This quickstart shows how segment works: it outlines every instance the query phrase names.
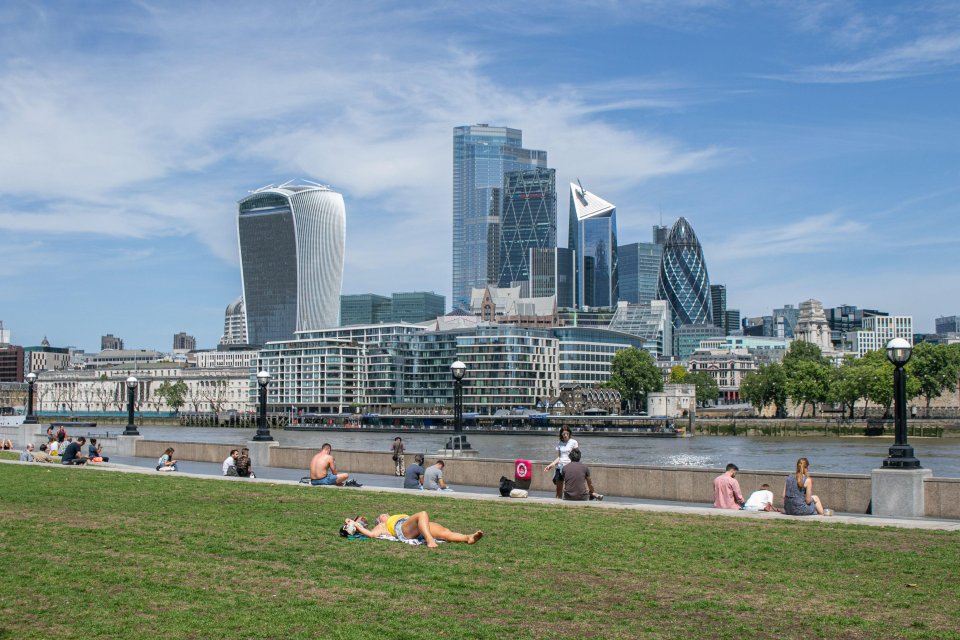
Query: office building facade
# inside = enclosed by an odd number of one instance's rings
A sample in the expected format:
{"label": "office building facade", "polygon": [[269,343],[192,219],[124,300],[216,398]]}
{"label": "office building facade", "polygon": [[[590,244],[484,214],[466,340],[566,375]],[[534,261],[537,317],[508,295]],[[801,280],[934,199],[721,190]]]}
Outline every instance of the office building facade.
{"label": "office building facade", "polygon": [[655,243],[632,243],[618,247],[619,301],[624,301],[635,304],[646,303],[657,298],[657,286],[662,256],[662,245]]}
{"label": "office building facade", "polygon": [[400,322],[418,323],[433,320],[445,313],[446,301],[445,296],[429,292],[401,292],[391,294],[391,322]]}
{"label": "office building facade", "polygon": [[246,320],[244,306],[242,297],[235,300],[226,307],[224,317],[224,331],[218,344],[225,346],[232,345],[247,345]]}
{"label": "office building facade", "polygon": [[522,144],[522,132],[517,129],[479,125],[455,127],[453,132],[452,275],[452,304],[454,309],[465,309],[469,306],[471,289],[499,281],[499,232],[504,176],[508,172],[547,167],[547,155],[545,151],[523,149]]}
{"label": "office building facade", "polygon": [[935,319],[935,332],[938,334],[955,333],[960,332],[960,316],[952,315],[954,316],[949,316],[939,317]]}
{"label": "office building facade", "polygon": [[608,326],[610,330],[635,336],[642,341],[642,347],[656,358],[668,357],[673,354],[673,329],[671,315],[668,303],[663,300],[653,300],[648,302],[635,304],[622,301],[618,303],[616,310]]}
{"label": "office building facade", "polygon": [[120,350],[124,349],[124,343],[122,339],[114,336],[112,334],[108,334],[101,337],[101,350],[107,350],[111,349],[116,350]]}
{"label": "office building facade", "polygon": [[238,231],[247,338],[251,344],[262,345],[268,342],[293,338],[294,332],[336,327],[343,270],[346,220],[343,196],[327,187],[312,184],[289,184],[265,187],[238,201]]}
{"label": "office building facade", "polygon": [[392,321],[392,298],[371,293],[363,294],[340,295],[340,326],[348,326],[364,324],[374,324]]}
{"label": "office building facade", "polygon": [[196,338],[183,332],[179,332],[173,336],[173,351],[192,351],[196,349]]}
{"label": "office building facade", "polygon": [[615,206],[583,188],[578,184],[570,183],[569,229],[569,248],[576,252],[576,269],[577,305],[581,308],[612,308],[616,306],[619,296],[616,212]]}
{"label": "office building facade", "polygon": [[727,304],[727,297],[726,286],[721,284],[710,285],[711,303],[713,318],[713,324],[718,327],[724,330],[725,334],[729,332],[724,324],[725,320],[725,315]]}
{"label": "office building facade", "polygon": [[529,281],[532,269],[530,258],[532,250],[554,251],[556,247],[556,199],[555,170],[546,168],[537,168],[528,170],[506,172],[504,178],[502,202],[499,226],[499,287],[510,287]]}
{"label": "office building facade", "polygon": [[556,248],[556,287],[557,307],[561,309],[575,309],[577,297],[576,274],[576,251],[569,248]]}

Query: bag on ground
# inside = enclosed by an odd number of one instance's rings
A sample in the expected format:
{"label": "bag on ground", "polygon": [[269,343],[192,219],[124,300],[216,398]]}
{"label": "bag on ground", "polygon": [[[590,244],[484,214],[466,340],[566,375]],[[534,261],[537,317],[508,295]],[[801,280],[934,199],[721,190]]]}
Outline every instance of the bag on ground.
{"label": "bag on ground", "polygon": [[516,483],[505,476],[501,476],[499,489],[501,497],[510,497],[512,492],[515,488]]}

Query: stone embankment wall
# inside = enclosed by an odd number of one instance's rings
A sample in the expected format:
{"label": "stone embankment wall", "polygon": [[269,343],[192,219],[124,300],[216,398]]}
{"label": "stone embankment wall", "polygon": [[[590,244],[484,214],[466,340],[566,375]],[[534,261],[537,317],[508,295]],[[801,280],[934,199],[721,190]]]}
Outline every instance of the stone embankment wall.
{"label": "stone embankment wall", "polygon": [[[712,503],[713,480],[722,470],[714,469],[590,464],[590,469],[595,487],[599,492],[612,495],[658,500],[700,503]],[[816,492],[826,506],[838,512],[867,513],[871,499],[871,479],[869,475],[839,474],[815,474]],[[446,458],[444,477],[452,486],[463,485],[487,487],[496,492],[501,476],[514,478],[514,461],[479,458]],[[934,477],[924,482],[926,517],[960,519],[960,479]],[[354,451],[337,450],[335,454],[339,471],[391,475],[395,471],[390,452]],[[222,462],[233,448],[242,448],[242,444],[181,443],[174,443],[177,459],[210,462]],[[781,471],[740,470],[737,477],[746,495],[765,483],[771,485],[778,507],[786,474]],[[271,447],[269,467],[303,469],[305,475],[316,449]],[[542,472],[546,461],[536,461],[533,466],[532,490],[553,491],[552,474]],[[144,440],[136,444],[136,455],[146,457],[159,457],[170,443]],[[442,456],[427,458],[428,464]],[[412,463],[412,455],[407,455],[407,463]]]}

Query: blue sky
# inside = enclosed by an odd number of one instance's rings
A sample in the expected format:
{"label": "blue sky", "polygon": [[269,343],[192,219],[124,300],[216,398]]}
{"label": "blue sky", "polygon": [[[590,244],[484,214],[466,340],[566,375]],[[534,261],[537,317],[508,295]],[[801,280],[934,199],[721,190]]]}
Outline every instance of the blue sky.
{"label": "blue sky", "polygon": [[617,205],[621,243],[649,240],[651,225],[685,215],[702,241],[712,282],[728,285],[728,304],[751,316],[813,297],[828,305],[851,304],[914,316],[918,331],[932,331],[935,316],[960,314],[957,255],[960,206],[960,6],[955,2],[776,2],[673,0],[514,3],[282,2],[8,2],[0,6],[0,316],[17,344],[50,344],[97,350],[102,333],[123,336],[128,347],[169,349],[177,331],[193,333],[201,347],[214,347],[222,331],[224,309],[240,292],[235,220],[237,199],[264,185],[301,177],[329,184],[344,194],[348,217],[344,293],[432,290],[450,296],[452,127],[481,122],[522,128],[525,146],[547,150],[560,190],[560,243],[566,243],[566,183],[579,178],[586,188]]}

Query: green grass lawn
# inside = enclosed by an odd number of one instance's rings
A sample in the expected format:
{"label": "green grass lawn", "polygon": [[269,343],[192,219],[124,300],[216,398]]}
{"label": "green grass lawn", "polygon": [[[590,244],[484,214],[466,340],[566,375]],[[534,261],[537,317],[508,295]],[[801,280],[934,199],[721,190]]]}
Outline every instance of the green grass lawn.
{"label": "green grass lawn", "polygon": [[[717,517],[698,517],[510,501],[486,502],[336,489],[197,480],[183,477],[111,473],[105,470],[0,464],[0,638],[375,638],[385,640],[423,638],[960,638],[960,534],[861,527],[810,521],[762,521]],[[383,511],[409,513],[426,508],[436,521],[467,533],[481,527],[488,535],[475,546],[444,544],[437,550],[379,541],[341,539],[336,530],[344,517]]]}

